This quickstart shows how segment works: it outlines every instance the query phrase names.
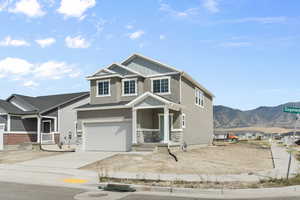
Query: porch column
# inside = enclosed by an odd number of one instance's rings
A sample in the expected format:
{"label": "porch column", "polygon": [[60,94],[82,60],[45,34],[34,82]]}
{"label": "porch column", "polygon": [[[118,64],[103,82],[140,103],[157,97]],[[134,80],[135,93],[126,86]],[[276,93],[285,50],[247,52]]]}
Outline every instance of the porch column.
{"label": "porch column", "polygon": [[132,108],[132,142],[133,144],[137,144],[137,110],[134,108]]}
{"label": "porch column", "polygon": [[11,116],[9,113],[7,116],[7,132],[10,132],[11,130]]}
{"label": "porch column", "polygon": [[169,109],[166,105],[164,108],[164,141],[162,142],[167,143],[169,143],[169,133],[170,129],[169,124]]}
{"label": "porch column", "polygon": [[37,143],[41,143],[41,119],[38,115],[37,120]]}

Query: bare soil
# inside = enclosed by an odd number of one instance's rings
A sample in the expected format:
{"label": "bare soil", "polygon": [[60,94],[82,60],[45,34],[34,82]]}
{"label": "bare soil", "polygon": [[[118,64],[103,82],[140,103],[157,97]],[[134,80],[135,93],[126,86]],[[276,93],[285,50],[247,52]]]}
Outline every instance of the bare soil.
{"label": "bare soil", "polygon": [[0,152],[0,164],[13,164],[26,161],[32,160],[44,157],[53,156],[53,155],[62,154],[59,152],[53,152],[35,151],[2,151],[4,152]]}
{"label": "bare soil", "polygon": [[112,172],[116,171],[121,172],[128,172],[135,173],[139,172],[148,173],[173,174],[198,174],[217,175],[232,174],[251,173],[264,170],[272,169],[273,168],[270,148],[255,144],[221,144],[211,147],[205,147],[189,150],[186,152],[179,151],[173,152],[178,158],[178,163],[170,156],[166,153],[152,153],[147,155],[127,154],[119,154],[103,160],[94,163],[81,168],[87,170]]}

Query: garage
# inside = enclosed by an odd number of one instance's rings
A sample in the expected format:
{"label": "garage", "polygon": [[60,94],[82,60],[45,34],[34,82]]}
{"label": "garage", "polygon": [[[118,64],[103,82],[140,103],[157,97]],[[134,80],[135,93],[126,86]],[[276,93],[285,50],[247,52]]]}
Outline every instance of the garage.
{"label": "garage", "polygon": [[121,121],[117,122],[83,122],[83,149],[86,151],[130,151],[132,142],[132,125],[131,121]]}

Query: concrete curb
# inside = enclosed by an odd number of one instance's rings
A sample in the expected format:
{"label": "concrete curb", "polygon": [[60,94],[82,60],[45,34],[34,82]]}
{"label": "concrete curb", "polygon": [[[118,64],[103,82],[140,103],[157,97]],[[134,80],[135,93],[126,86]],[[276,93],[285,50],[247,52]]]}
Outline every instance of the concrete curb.
{"label": "concrete curb", "polygon": [[[176,195],[184,195],[197,196],[218,197],[223,196],[239,198],[244,198],[245,196],[258,197],[288,197],[286,196],[300,197],[300,185],[296,186],[292,186],[279,188],[269,188],[247,189],[200,189],[184,188],[180,188],[162,187],[156,186],[136,185],[132,184],[131,187],[135,189],[137,193],[149,192],[154,193],[160,193]],[[107,183],[102,183],[98,186],[104,187]],[[122,183],[115,183],[121,185]]]}

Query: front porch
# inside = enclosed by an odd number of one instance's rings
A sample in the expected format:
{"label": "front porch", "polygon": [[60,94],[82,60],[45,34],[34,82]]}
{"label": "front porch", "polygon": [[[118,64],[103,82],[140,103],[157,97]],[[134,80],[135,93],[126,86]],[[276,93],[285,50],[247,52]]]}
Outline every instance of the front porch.
{"label": "front porch", "polygon": [[183,139],[183,133],[181,119],[182,115],[180,105],[171,102],[165,99],[153,94],[148,95],[139,101],[134,103],[132,110],[132,130],[133,134],[132,141],[133,145],[142,144],[181,144]]}

